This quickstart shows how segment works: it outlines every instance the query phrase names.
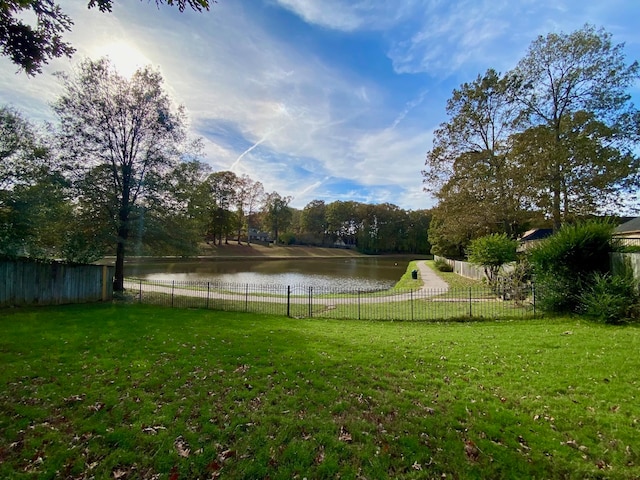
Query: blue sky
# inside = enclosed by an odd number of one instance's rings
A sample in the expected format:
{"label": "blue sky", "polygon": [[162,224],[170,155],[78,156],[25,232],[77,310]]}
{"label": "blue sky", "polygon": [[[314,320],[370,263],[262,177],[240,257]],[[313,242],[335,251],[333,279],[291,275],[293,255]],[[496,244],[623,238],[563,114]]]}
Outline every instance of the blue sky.
{"label": "blue sky", "polygon": [[[16,68],[4,58],[0,59],[0,103],[14,106],[35,121],[54,121],[49,105],[61,91],[53,72],[70,70],[81,58],[108,55],[123,72],[148,63],[160,68],[171,96],[189,111],[191,135],[204,138],[205,160],[216,170],[230,170],[262,182],[267,190],[293,196],[293,206],[300,209],[313,200],[352,200],[368,203],[393,203],[405,209],[428,209],[435,203],[422,189],[421,170],[435,130],[446,119],[445,104],[453,89],[491,68],[504,72],[514,67],[535,37],[552,32],[571,32],[589,22],[612,33],[615,44],[624,42],[628,61],[640,59],[640,1],[634,0],[404,0],[219,0],[209,12],[199,13],[155,6],[154,1],[115,0],[112,15],[86,9],[87,0],[63,0],[61,6],[75,21],[74,31],[66,36],[78,50],[74,58],[55,60],[35,79],[15,73]],[[632,92],[636,104],[640,103],[640,84]]]}

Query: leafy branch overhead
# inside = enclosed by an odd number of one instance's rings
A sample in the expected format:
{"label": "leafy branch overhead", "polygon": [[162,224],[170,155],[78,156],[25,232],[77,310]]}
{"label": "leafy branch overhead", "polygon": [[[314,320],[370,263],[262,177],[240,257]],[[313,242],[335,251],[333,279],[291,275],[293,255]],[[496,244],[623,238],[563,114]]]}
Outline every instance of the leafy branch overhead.
{"label": "leafy branch overhead", "polygon": [[[54,0],[0,0],[0,47],[3,55],[9,57],[12,62],[29,75],[34,75],[42,72],[42,67],[47,64],[53,59],[65,56],[71,57],[75,51],[74,47],[63,39],[64,34],[71,31],[74,22],[61,8]],[[182,12],[188,7],[195,11],[209,10],[211,5],[216,0],[154,0],[157,6],[164,4],[175,6]],[[112,12],[113,0],[89,0],[87,8],[98,8],[100,12]],[[35,25],[25,20],[25,14],[30,12],[35,16]]]}

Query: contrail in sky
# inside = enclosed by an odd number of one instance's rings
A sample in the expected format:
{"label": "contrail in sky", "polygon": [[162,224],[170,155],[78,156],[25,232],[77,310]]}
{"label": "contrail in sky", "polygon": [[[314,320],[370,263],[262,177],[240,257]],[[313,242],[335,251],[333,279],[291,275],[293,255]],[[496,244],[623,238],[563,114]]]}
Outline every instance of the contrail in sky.
{"label": "contrail in sky", "polygon": [[260,140],[251,146],[239,155],[239,157],[233,162],[229,168],[229,170],[233,170],[234,167],[237,166],[243,157],[254,149],[262,143],[267,140],[269,136],[272,132],[269,132],[263,136]]}

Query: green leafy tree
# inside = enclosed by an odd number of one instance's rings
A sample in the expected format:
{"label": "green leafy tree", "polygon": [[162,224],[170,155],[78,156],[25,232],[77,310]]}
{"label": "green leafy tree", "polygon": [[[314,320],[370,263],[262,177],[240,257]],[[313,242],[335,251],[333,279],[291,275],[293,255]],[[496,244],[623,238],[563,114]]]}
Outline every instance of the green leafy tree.
{"label": "green leafy tree", "polygon": [[[481,229],[504,232],[513,236],[521,219],[522,199],[514,185],[517,176],[509,159],[510,147],[509,138],[516,113],[511,100],[512,81],[510,77],[502,77],[491,69],[471,83],[465,83],[455,90],[447,103],[446,109],[449,120],[441,125],[435,132],[433,149],[427,155],[426,168],[423,172],[425,190],[433,193],[438,200],[460,210],[477,219],[474,223],[482,222]],[[451,216],[442,216],[440,221],[445,224],[455,219]]]}
{"label": "green leafy tree", "polygon": [[[96,220],[108,218],[115,239],[116,259],[114,281],[114,291],[123,291],[125,255],[132,231],[139,219],[136,215],[147,200],[158,194],[164,183],[157,180],[172,169],[179,160],[185,136],[185,116],[183,107],[175,107],[163,88],[163,81],[160,73],[148,67],[138,70],[129,80],[119,75],[106,59],[96,61],[84,60],[73,75],[61,75],[63,92],[54,106],[60,125],[60,149],[74,171],[79,200],[98,199]],[[86,180],[91,178],[100,181],[94,183]]]}
{"label": "green leafy tree", "polygon": [[293,197],[288,196],[282,197],[277,191],[266,194],[263,205],[263,220],[266,228],[273,233],[274,242],[278,243],[280,233],[288,228],[291,222],[293,214],[292,209],[288,206]]}
{"label": "green leafy tree", "polygon": [[327,207],[324,201],[320,200],[313,200],[304,207],[301,213],[301,227],[303,234],[303,236],[308,238],[309,243],[319,245],[323,245],[327,229],[327,224],[326,213]]}
{"label": "green leafy tree", "polygon": [[640,69],[638,62],[626,63],[622,44],[613,45],[611,34],[588,25],[570,34],[556,33],[538,37],[531,45],[526,55],[511,73],[518,85],[514,90],[514,98],[520,108],[519,121],[520,132],[516,138],[520,157],[519,168],[537,192],[533,197],[537,205],[550,215],[557,230],[570,217],[571,213],[599,209],[613,202],[620,193],[637,188],[636,179],[640,165],[634,155],[633,129],[637,129],[637,123],[628,120],[635,117],[628,90],[637,82]]}
{"label": "green leafy tree", "polygon": [[327,205],[326,209],[327,229],[334,240],[340,239],[347,245],[355,245],[360,230],[362,226],[362,204],[352,201],[335,201]]}
{"label": "green leafy tree", "polygon": [[469,262],[483,267],[487,279],[490,286],[495,287],[500,269],[504,264],[515,261],[517,257],[516,253],[517,245],[517,241],[511,239],[504,233],[502,234],[493,234],[477,238],[472,241],[469,246],[467,252]]}
{"label": "green leafy tree", "polygon": [[210,198],[210,220],[209,235],[213,240],[215,245],[216,239],[221,246],[223,237],[225,238],[225,243],[228,244],[228,237],[236,228],[239,221],[238,216],[235,210],[238,203],[237,193],[238,189],[238,178],[235,173],[228,171],[222,171],[213,173],[208,177],[207,182]]}
{"label": "green leafy tree", "polygon": [[67,181],[63,177],[56,163],[47,139],[17,111],[7,107],[0,107],[0,254],[15,256],[19,255],[39,258],[64,257],[65,234],[71,221],[72,211],[69,201],[70,194]]}
{"label": "green leafy tree", "polygon": [[[0,0],[0,46],[3,55],[9,57],[13,63],[30,75],[41,73],[42,67],[52,59],[64,56],[71,57],[75,51],[71,44],[63,40],[63,35],[71,30],[73,21],[54,0]],[[184,11],[187,6],[197,11],[209,10],[211,1],[207,0],[156,0],[156,5],[164,4],[177,6],[180,11]],[[87,3],[89,8],[97,7],[101,12],[112,12],[113,0],[91,0]],[[35,25],[28,21],[28,12],[35,16]]]}

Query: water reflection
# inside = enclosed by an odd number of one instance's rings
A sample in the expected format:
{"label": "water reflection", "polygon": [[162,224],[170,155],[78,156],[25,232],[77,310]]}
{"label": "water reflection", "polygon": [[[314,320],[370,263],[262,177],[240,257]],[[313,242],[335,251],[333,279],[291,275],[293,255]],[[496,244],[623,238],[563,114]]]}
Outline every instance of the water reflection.
{"label": "water reflection", "polygon": [[385,289],[394,285],[406,270],[407,259],[370,257],[353,259],[274,259],[266,260],[254,259],[230,260],[196,259],[167,261],[163,259],[147,260],[137,263],[128,263],[126,267],[126,275],[144,279],[155,280],[196,281],[265,285],[284,285],[329,288],[371,290]]}

